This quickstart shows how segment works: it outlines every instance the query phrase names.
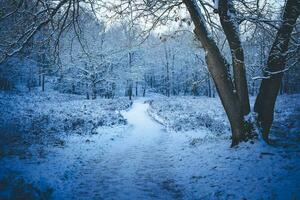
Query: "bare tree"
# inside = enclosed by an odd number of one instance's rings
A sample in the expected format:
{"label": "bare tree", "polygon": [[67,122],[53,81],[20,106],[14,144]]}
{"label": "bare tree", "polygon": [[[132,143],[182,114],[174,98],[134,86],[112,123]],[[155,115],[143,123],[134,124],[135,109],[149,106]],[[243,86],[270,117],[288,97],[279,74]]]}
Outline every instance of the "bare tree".
{"label": "bare tree", "polygon": [[268,137],[271,126],[273,121],[274,109],[275,104],[285,68],[288,48],[289,43],[293,29],[296,25],[296,21],[300,14],[300,0],[287,0],[284,10],[281,24],[279,28],[271,49],[269,55],[267,65],[264,71],[266,78],[263,79],[260,88],[259,93],[256,100],[254,108],[258,115],[257,119],[259,123],[262,128],[263,138],[268,142]]}
{"label": "bare tree", "polygon": [[216,86],[223,105],[230,122],[231,126],[232,134],[232,145],[237,145],[242,138],[244,134],[243,125],[243,117],[239,99],[237,95],[234,91],[234,87],[231,78],[229,74],[229,65],[228,63],[221,53],[216,43],[210,35],[204,20],[204,18],[198,5],[195,0],[184,0],[183,2],[185,3],[193,21],[195,26],[195,30],[194,31],[206,52],[206,60],[208,67]]}
{"label": "bare tree", "polygon": [[218,10],[221,24],[229,44],[232,56],[232,60],[234,76],[234,85],[241,105],[242,113],[245,117],[250,111],[250,106],[248,94],[247,82],[246,77],[246,73],[244,59],[244,52],[241,41],[239,31],[239,27],[238,20],[236,16],[236,12],[232,1],[221,0],[219,1]]}
{"label": "bare tree", "polygon": [[[218,2],[217,9],[219,13],[221,23],[232,53],[234,72],[234,81],[235,85],[232,85],[230,76],[226,71],[228,64],[221,54],[214,40],[210,37],[206,27],[204,19],[197,1],[193,0],[184,0],[195,26],[195,33],[206,51],[207,63],[216,85],[222,102],[231,124],[232,134],[232,145],[237,144],[241,139],[245,138],[247,130],[244,126],[245,122],[242,116],[249,112],[249,104],[248,95],[244,65],[244,60],[243,51],[239,36],[236,16],[232,1],[228,0],[221,0]],[[262,127],[263,131],[263,138],[268,141],[268,135],[272,122],[275,103],[284,70],[285,61],[285,57],[292,31],[300,12],[300,1],[288,0],[285,6],[282,23],[278,31],[268,59],[268,66],[265,72],[267,76],[262,82],[259,94],[255,106],[255,110],[258,114],[258,121]],[[235,94],[235,87],[237,91],[237,98]]]}
{"label": "bare tree", "polygon": [[79,0],[63,0],[59,1],[55,0],[31,0],[9,1],[5,1],[1,3],[0,14],[0,26],[6,27],[9,26],[9,30],[4,30],[1,35],[0,46],[0,63],[21,51],[25,46],[29,44],[33,37],[46,26],[51,30],[46,38],[42,38],[44,42],[53,38],[57,40],[56,45],[57,47],[59,43],[58,40],[66,28],[73,26],[75,30],[78,40],[80,36],[79,32],[81,31],[78,19],[80,12],[82,12],[83,3],[90,6],[90,10],[92,11],[93,0],[86,2]]}

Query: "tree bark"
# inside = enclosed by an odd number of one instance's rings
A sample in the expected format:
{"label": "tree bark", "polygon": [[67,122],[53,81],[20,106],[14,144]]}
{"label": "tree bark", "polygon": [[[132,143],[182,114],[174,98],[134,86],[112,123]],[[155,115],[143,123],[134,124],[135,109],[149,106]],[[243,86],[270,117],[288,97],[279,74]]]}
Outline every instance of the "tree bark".
{"label": "tree bark", "polygon": [[166,96],[170,97],[170,82],[169,67],[169,56],[168,49],[165,44],[164,48],[165,52],[166,66],[166,73],[165,82],[166,82],[165,84]]}
{"label": "tree bark", "polygon": [[136,82],[135,94],[137,98],[138,95],[138,82]]}
{"label": "tree bark", "polygon": [[207,73],[207,85],[208,83],[207,93],[208,97],[212,97],[212,91],[211,86],[211,82],[209,73]]}
{"label": "tree bark", "polygon": [[129,84],[128,91],[129,100],[132,100],[132,98],[133,90],[132,92],[133,88],[131,81]]}
{"label": "tree bark", "polygon": [[144,83],[143,90],[143,97],[145,97],[146,93],[146,83]]}
{"label": "tree bark", "polygon": [[239,34],[239,27],[236,16],[236,12],[232,0],[220,0],[218,6],[219,10],[218,10],[220,21],[230,47],[232,57],[232,61],[234,77],[234,84],[240,103],[243,115],[247,115],[250,111],[250,107],[248,91],[246,75],[244,59],[244,53]]}
{"label": "tree bark", "polygon": [[92,89],[91,87],[92,91],[91,92],[92,95],[92,98],[93,100],[97,98],[97,92],[96,83],[94,80],[91,84]]}
{"label": "tree bark", "polygon": [[262,133],[264,140],[268,141],[269,136],[269,132],[273,121],[274,113],[274,108],[283,75],[283,71],[285,67],[286,61],[286,56],[288,48],[289,41],[291,37],[292,32],[300,13],[300,0],[287,0],[284,10],[282,21],[282,23],[279,28],[275,39],[272,46],[271,50],[269,54],[265,75],[271,77],[262,80],[257,98],[255,104],[254,110],[257,114],[257,120],[262,129]]}
{"label": "tree bark", "polygon": [[243,139],[244,135],[243,122],[243,118],[242,111],[240,106],[235,106],[240,104],[238,97],[234,91],[233,83],[230,76],[228,72],[228,63],[222,55],[215,42],[210,35],[205,24],[205,22],[200,9],[195,0],[183,0],[190,14],[195,27],[194,31],[198,39],[201,43],[206,53],[206,61],[210,72],[214,81],[223,106],[229,119],[231,127],[232,135],[232,146],[236,145]]}

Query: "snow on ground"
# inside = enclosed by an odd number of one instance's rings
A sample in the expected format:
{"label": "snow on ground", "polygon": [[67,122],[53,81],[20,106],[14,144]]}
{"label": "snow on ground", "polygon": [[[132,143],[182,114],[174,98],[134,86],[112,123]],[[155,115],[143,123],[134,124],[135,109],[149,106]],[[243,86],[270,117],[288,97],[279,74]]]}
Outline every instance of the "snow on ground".
{"label": "snow on ground", "polygon": [[[109,132],[110,134],[111,129],[117,130],[126,127],[127,122],[120,113],[121,110],[128,109],[131,103],[127,98],[107,99],[86,100],[84,96],[77,95],[63,94],[51,90],[47,92],[34,91],[17,93],[0,91],[0,159],[7,158],[13,158],[17,160],[28,160],[31,162],[41,162],[40,159],[46,158],[52,148],[63,148],[71,136],[83,134],[84,135],[98,134],[99,127],[103,129],[102,133]],[[8,184],[14,184],[13,188],[20,191],[17,193],[24,193],[24,187],[30,191],[39,189],[27,183],[13,171],[5,173],[0,170],[0,191],[2,186]],[[22,162],[18,167],[23,168]],[[17,165],[14,162],[9,164]],[[49,145],[50,149],[46,149]]]}
{"label": "snow on ground", "polygon": [[[17,154],[4,154],[0,160],[0,197],[4,199],[14,193],[14,198],[20,196],[34,199],[38,197],[46,199],[170,199],[294,199],[300,199],[300,173],[299,116],[300,111],[297,99],[299,95],[279,97],[276,113],[276,120],[272,135],[279,141],[286,141],[272,146],[267,145],[260,141],[253,143],[242,143],[236,148],[230,148],[229,134],[224,127],[228,127],[224,114],[217,100],[203,97],[173,97],[168,100],[164,97],[153,97],[135,100],[131,108],[124,111],[128,106],[113,106],[107,102],[114,101],[108,100],[90,101],[93,112],[102,113],[103,107],[108,108],[112,106],[114,110],[124,109],[121,113],[129,124],[118,123],[112,126],[100,126],[95,130],[95,134],[65,134],[60,139],[64,141],[62,145],[54,145],[50,142],[45,145],[29,145],[26,150],[37,149],[42,153],[22,157]],[[168,120],[168,130],[174,127],[183,127],[176,131],[167,131],[165,127],[149,116],[149,112],[153,116],[160,116],[159,121],[164,123]],[[196,119],[206,120],[210,118],[207,122],[198,122],[202,125],[196,129],[197,124]],[[288,122],[288,131],[280,128],[286,127],[279,124]],[[55,102],[52,107],[63,104],[63,100]],[[69,113],[69,109],[76,109],[71,106],[61,112]],[[218,133],[220,121],[224,130]],[[12,152],[16,147],[9,146]],[[70,98],[64,104],[70,104]],[[45,99],[41,104],[47,104]],[[77,102],[73,105],[83,105]],[[77,112],[77,117],[83,115]],[[160,107],[161,111],[154,112]],[[145,102],[152,102],[151,106]],[[55,98],[60,98],[58,93]],[[180,117],[184,119],[175,119]]]}
{"label": "snow on ground", "polygon": [[14,148],[14,152],[10,147],[12,145],[19,147],[18,142],[22,141],[24,145],[20,147],[27,146],[33,143],[43,145],[50,143],[55,146],[59,146],[64,145],[64,141],[58,137],[67,134],[95,134],[98,127],[106,126],[113,127],[119,125],[125,125],[126,121],[120,113],[120,111],[129,108],[131,103],[127,98],[107,99],[86,100],[83,96],[78,95],[62,94],[55,91],[43,92],[34,91],[29,93],[0,92],[0,111],[1,109],[0,121],[1,139],[0,144],[0,155],[13,154],[18,154],[18,156],[25,156],[31,152],[19,152],[23,149]]}
{"label": "snow on ground", "polygon": [[31,131],[40,132],[45,131],[46,133],[51,132],[69,132],[85,133],[92,132],[99,126],[112,126],[118,124],[125,124],[124,118],[116,111],[119,111],[127,108],[130,106],[130,102],[125,98],[111,99],[97,99],[93,101],[84,99],[84,96],[77,95],[61,94],[54,91],[45,93],[36,91],[36,92],[16,94],[4,92],[0,93],[1,98],[0,107],[2,111],[2,115],[0,117],[0,125],[5,125],[2,128],[16,129],[20,131]]}
{"label": "snow on ground", "polygon": [[[230,126],[224,110],[219,99],[219,98],[198,97],[190,96],[178,96],[168,97],[161,95],[153,94],[149,100],[150,104],[149,114],[170,131],[184,131],[199,130],[199,127],[205,127],[215,134],[218,135],[230,134]],[[299,93],[294,95],[285,95],[279,96],[276,103],[274,119],[274,128],[279,126],[286,131],[293,133],[296,133],[300,131],[300,97]],[[254,96],[250,98],[251,106],[253,107],[255,100]]]}
{"label": "snow on ground", "polygon": [[55,91],[47,92],[42,92],[35,91],[28,93],[0,92],[0,110],[1,108],[0,123],[1,135],[7,139],[12,139],[12,134],[15,138],[21,136],[32,137],[29,139],[42,139],[39,137],[44,137],[46,138],[67,133],[86,134],[95,133],[96,127],[103,126],[126,125],[126,120],[120,115],[119,111],[129,108],[130,102],[124,98],[112,99],[114,100],[106,99],[86,100],[83,96],[77,95],[61,94]]}
{"label": "snow on ground", "polygon": [[186,96],[167,97],[160,95],[152,95],[150,102],[151,106],[148,113],[158,121],[166,126],[169,131],[186,131],[197,130],[201,127],[205,127],[213,132],[217,135],[229,133],[230,129],[226,115],[224,109],[223,109],[219,99],[215,98],[200,97]]}

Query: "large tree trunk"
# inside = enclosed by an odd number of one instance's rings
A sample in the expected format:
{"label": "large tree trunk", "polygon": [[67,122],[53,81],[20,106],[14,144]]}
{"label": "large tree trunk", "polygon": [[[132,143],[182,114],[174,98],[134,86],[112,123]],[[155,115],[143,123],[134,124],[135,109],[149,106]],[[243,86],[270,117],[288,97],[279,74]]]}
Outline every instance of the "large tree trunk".
{"label": "large tree trunk", "polygon": [[232,57],[232,61],[234,77],[234,84],[240,103],[241,108],[244,116],[250,113],[250,107],[248,91],[246,75],[245,69],[244,58],[244,53],[242,45],[240,40],[239,33],[239,26],[237,21],[235,8],[234,8],[232,0],[220,0],[218,5],[219,11],[220,21],[230,47]]}
{"label": "large tree trunk", "polygon": [[287,0],[285,7],[281,26],[280,26],[270,52],[269,55],[266,69],[265,76],[270,78],[263,79],[260,87],[258,95],[256,100],[254,109],[257,114],[257,119],[262,129],[262,133],[264,140],[268,141],[269,132],[273,121],[274,109],[275,102],[277,97],[283,75],[283,71],[286,63],[286,57],[288,46],[292,31],[295,25],[297,19],[300,13],[300,0]]}
{"label": "large tree trunk", "polygon": [[222,55],[215,42],[211,37],[208,31],[206,26],[200,9],[195,0],[183,0],[190,14],[192,19],[195,26],[195,33],[198,39],[202,44],[206,52],[206,60],[208,67],[216,86],[222,103],[230,122],[232,134],[232,146],[238,144],[241,139],[242,141],[244,134],[243,121],[243,117],[241,107],[235,105],[240,105],[238,97],[234,91],[233,83],[228,72],[228,64],[225,59]]}

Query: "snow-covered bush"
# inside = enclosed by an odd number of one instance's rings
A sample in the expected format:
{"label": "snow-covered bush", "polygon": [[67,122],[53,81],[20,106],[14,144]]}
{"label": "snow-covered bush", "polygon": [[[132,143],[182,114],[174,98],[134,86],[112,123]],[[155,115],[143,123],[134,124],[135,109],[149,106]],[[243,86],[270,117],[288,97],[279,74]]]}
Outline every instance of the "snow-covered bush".
{"label": "snow-covered bush", "polygon": [[[219,99],[217,98],[186,96],[175,96],[168,98],[162,95],[154,95],[151,97],[149,114],[155,119],[166,126],[168,130],[175,131],[185,131],[196,130],[200,128],[206,127],[214,134],[221,134],[226,133],[230,134],[230,126],[227,117]],[[273,130],[276,129],[276,132],[283,129],[287,131],[285,134],[290,133],[298,133],[300,130],[300,114],[300,108],[299,93],[294,95],[282,95],[278,97],[275,108]],[[254,104],[255,98],[249,98],[252,105]]]}
{"label": "snow-covered bush", "polygon": [[23,93],[9,93],[1,92],[0,105],[1,110],[0,121],[0,128],[3,132],[6,130],[10,130],[10,132],[30,133],[36,135],[50,135],[54,133],[73,133],[84,134],[95,133],[96,128],[100,126],[109,126],[122,125],[126,124],[126,120],[120,115],[119,111],[126,109],[131,105],[127,98],[107,99],[98,99],[93,101],[85,100],[85,96],[61,94],[57,92],[51,92],[43,93],[39,92]]}
{"label": "snow-covered bush", "polygon": [[180,131],[184,131],[195,130],[202,127],[206,127],[214,133],[216,134],[225,133],[229,133],[229,125],[225,113],[222,108],[220,101],[216,98],[200,97],[183,96],[179,97],[172,97],[168,98],[166,97],[161,96],[157,97],[154,97],[149,112],[154,118],[159,118],[158,120],[165,125],[169,130]]}

